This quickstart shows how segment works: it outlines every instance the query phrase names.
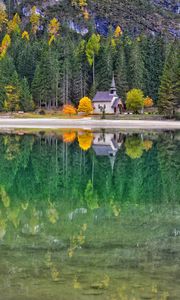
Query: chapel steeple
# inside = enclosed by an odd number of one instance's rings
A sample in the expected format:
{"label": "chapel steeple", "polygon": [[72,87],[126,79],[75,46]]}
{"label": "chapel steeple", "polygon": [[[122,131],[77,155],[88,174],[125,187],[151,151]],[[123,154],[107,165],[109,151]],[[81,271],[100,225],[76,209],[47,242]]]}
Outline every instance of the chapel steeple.
{"label": "chapel steeple", "polygon": [[115,95],[116,97],[117,93],[116,94],[117,91],[115,82],[114,73],[113,71],[113,76],[111,85],[110,92],[111,95]]}

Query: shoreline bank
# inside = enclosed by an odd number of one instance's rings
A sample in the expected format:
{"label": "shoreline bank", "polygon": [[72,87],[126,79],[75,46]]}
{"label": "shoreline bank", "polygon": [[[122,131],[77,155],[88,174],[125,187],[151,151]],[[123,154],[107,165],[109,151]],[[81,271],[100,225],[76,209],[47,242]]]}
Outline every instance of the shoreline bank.
{"label": "shoreline bank", "polygon": [[26,129],[27,128],[46,129],[75,128],[90,129],[107,128],[112,129],[110,128],[129,129],[162,129],[166,130],[180,129],[180,121],[164,121],[134,120],[94,120],[89,118],[77,119],[10,119],[0,118],[0,129],[9,128],[22,128]]}

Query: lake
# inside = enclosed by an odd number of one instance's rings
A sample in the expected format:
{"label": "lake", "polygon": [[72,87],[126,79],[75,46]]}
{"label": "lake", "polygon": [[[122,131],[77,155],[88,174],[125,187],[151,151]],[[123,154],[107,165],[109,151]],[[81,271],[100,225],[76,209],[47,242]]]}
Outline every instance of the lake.
{"label": "lake", "polygon": [[142,299],[163,300],[179,300],[180,294],[180,131],[137,131],[103,130],[98,131],[82,130],[61,130],[38,132],[18,130],[0,134],[0,300],[89,300],[93,299],[104,300],[138,300]]}

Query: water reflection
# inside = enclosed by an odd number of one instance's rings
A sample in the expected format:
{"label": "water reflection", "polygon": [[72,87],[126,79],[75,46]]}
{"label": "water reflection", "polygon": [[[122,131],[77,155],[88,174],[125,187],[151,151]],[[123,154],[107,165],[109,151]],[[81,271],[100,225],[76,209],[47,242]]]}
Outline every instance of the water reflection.
{"label": "water reflection", "polygon": [[101,132],[82,131],[71,131],[50,133],[25,134],[21,131],[16,134],[0,135],[0,299],[57,299],[62,295],[63,299],[108,299],[112,300],[121,299],[178,299],[180,292],[179,284],[180,242],[178,232],[180,232],[180,203],[179,171],[180,161],[179,150],[180,143],[179,132],[155,133],[146,133],[106,132],[102,130]]}

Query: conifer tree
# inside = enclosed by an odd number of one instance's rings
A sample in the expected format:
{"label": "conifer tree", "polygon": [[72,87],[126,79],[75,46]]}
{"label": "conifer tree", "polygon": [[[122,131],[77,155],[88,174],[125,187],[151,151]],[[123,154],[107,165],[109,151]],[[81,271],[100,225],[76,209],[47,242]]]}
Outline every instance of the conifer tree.
{"label": "conifer tree", "polygon": [[22,82],[21,80],[20,97],[20,105],[22,110],[25,111],[32,111],[34,108],[34,104],[32,99],[32,95],[31,95],[27,79],[25,78],[23,78]]}
{"label": "conifer tree", "polygon": [[130,52],[129,67],[128,69],[129,79],[130,88],[136,88],[144,90],[144,77],[145,69],[142,54],[140,44],[140,42],[138,38],[136,38],[132,43]]}
{"label": "conifer tree", "polygon": [[129,90],[127,78],[127,64],[124,49],[123,45],[120,45],[117,50],[117,57],[115,66],[115,70],[116,82],[117,92],[120,97],[122,97],[123,100],[125,100],[126,94],[128,91]]}
{"label": "conifer tree", "polygon": [[159,112],[163,114],[165,114],[169,116],[174,116],[176,110],[180,104],[180,63],[178,50],[179,46],[179,43],[175,41],[172,45],[168,54],[164,68],[159,91],[159,97],[158,104]]}

